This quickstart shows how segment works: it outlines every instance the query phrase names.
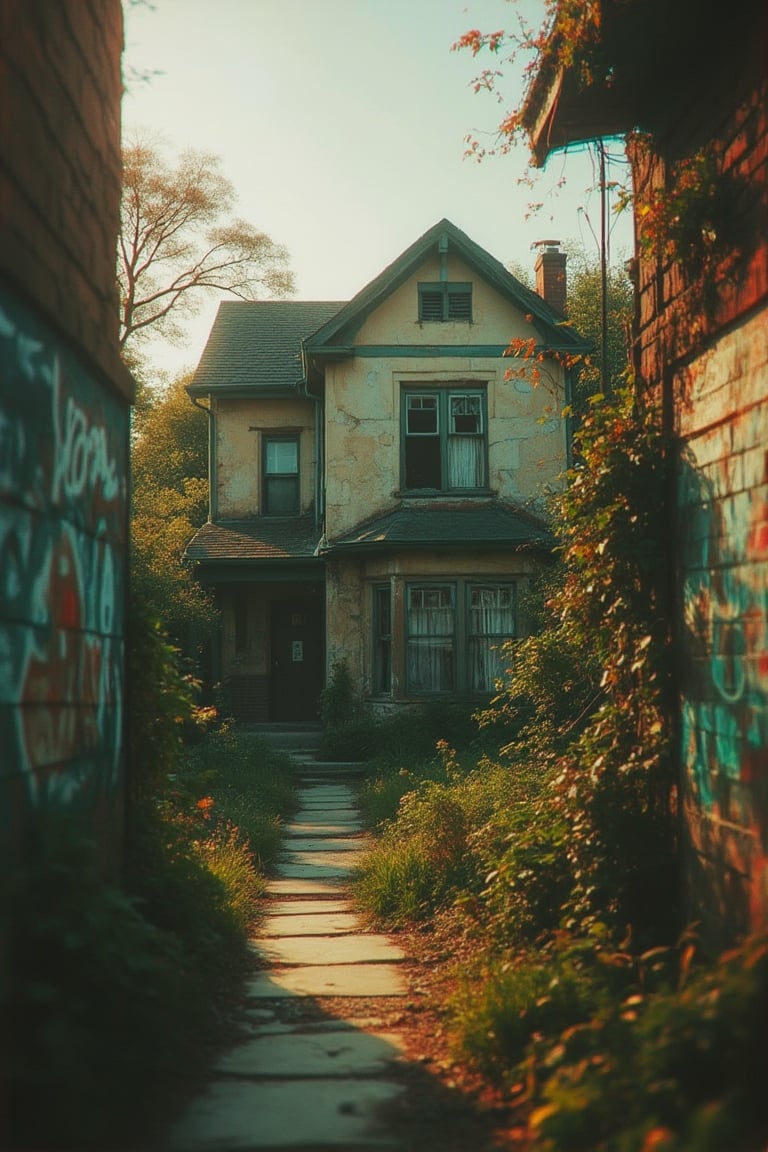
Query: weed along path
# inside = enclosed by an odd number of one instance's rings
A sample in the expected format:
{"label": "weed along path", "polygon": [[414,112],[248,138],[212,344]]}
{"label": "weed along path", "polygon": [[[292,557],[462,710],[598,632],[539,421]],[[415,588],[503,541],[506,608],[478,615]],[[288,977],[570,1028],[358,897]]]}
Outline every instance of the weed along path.
{"label": "weed along path", "polygon": [[404,1152],[481,1152],[492,1147],[484,1120],[428,1072],[423,1061],[408,1055],[408,1023],[419,1012],[417,967],[389,936],[367,931],[351,907],[351,874],[365,844],[352,780],[321,777],[304,768],[298,782],[300,807],[287,833],[277,875],[269,883],[265,914],[252,944],[261,965],[248,980],[238,1043],[218,1057],[211,1082],[171,1128],[166,1147],[174,1152],[274,1151],[309,1152],[338,1148],[353,1152],[393,1149]]}

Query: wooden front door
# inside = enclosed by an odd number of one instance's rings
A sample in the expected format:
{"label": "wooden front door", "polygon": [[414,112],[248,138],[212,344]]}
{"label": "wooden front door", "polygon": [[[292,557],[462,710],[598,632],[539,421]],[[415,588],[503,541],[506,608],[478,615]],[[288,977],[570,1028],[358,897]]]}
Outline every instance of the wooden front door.
{"label": "wooden front door", "polygon": [[272,693],[271,720],[276,721],[310,721],[319,719],[319,699],[323,683],[323,630],[322,607],[318,602],[273,602],[272,609]]}

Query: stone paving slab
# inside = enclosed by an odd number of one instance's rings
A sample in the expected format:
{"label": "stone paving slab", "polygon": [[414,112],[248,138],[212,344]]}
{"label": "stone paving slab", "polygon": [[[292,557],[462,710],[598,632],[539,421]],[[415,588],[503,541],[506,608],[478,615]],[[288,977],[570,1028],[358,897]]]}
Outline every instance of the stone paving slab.
{"label": "stone paving slab", "polygon": [[218,1073],[230,1075],[267,1077],[273,1079],[285,1078],[355,1076],[376,1075],[384,1071],[400,1057],[403,1047],[402,1039],[395,1035],[379,1035],[347,1029],[317,1033],[293,1033],[252,1039],[222,1055],[214,1066]]}
{"label": "stone paving slab", "polygon": [[349,786],[344,784],[314,783],[316,784],[305,785],[298,789],[299,796],[307,796],[307,795],[327,797],[344,797],[348,802],[353,799],[355,790]]}
{"label": "stone paving slab", "polygon": [[249,946],[254,948],[267,961],[280,965],[325,965],[366,964],[374,962],[395,962],[405,959],[403,951],[386,936],[374,934],[317,936],[289,936],[278,939],[249,940]]}
{"label": "stone paving slab", "polygon": [[364,1145],[374,1147],[397,1147],[396,1143],[385,1135],[376,1113],[381,1112],[403,1092],[402,1086],[384,1080],[368,1081],[320,1079],[286,1082],[221,1080],[212,1084],[203,1096],[194,1101],[183,1118],[171,1131],[170,1148],[175,1152],[222,1152],[248,1149]]}
{"label": "stone paving slab", "polygon": [[292,853],[325,852],[359,852],[365,850],[369,843],[368,839],[361,836],[344,838],[325,836],[321,838],[299,837],[292,835],[293,829],[289,829],[289,833],[283,840],[283,850]]}
{"label": "stone paving slab", "polygon": [[311,896],[322,895],[328,897],[336,896],[343,897],[348,896],[348,887],[342,883],[342,878],[322,878],[313,879],[306,877],[282,877],[268,880],[265,891],[270,895],[291,896]]}
{"label": "stone paving slab", "polygon": [[291,842],[297,849],[305,840],[316,840],[320,837],[327,836],[335,840],[354,843],[358,842],[369,843],[369,838],[359,824],[303,824],[291,825],[287,831],[286,842]]}
{"label": "stone paving slab", "polygon": [[366,849],[360,844],[356,850],[326,851],[321,849],[301,851],[285,851],[281,853],[280,859],[282,863],[299,864],[303,866],[312,866],[325,867],[338,865],[344,868],[352,866],[355,862],[355,858],[362,855]]}
{"label": "stone paving slab", "polygon": [[374,997],[405,996],[408,990],[404,976],[398,964],[316,965],[288,968],[275,972],[262,972],[246,982],[246,994],[250,999],[287,998],[310,996],[315,997]]}
{"label": "stone paving slab", "polygon": [[359,817],[356,809],[351,807],[327,807],[321,806],[301,808],[296,814],[295,823],[336,823],[342,821],[359,823]]}
{"label": "stone paving slab", "polygon": [[349,900],[341,899],[303,899],[299,898],[292,900],[272,900],[263,907],[268,918],[280,916],[290,918],[297,916],[308,916],[326,914],[333,914],[352,911],[352,905]]}
{"label": "stone paving slab", "polygon": [[259,936],[281,936],[285,937],[302,936],[323,936],[331,933],[358,932],[362,927],[359,917],[351,912],[337,912],[333,911],[319,914],[269,915],[259,924],[258,931]]}
{"label": "stone paving slab", "polygon": [[265,916],[319,916],[328,912],[352,912],[352,903],[348,900],[321,900],[309,896],[291,900],[272,900],[264,906]]}
{"label": "stone paving slab", "polygon": [[336,829],[343,830],[345,833],[363,831],[363,824],[353,809],[343,810],[341,814],[321,810],[299,813],[286,829],[294,834],[298,831],[306,829],[314,835],[318,835],[321,829],[325,831],[330,830],[333,835]]}
{"label": "stone paving slab", "polygon": [[275,870],[278,877],[282,878],[303,879],[327,879],[332,878],[347,879],[353,875],[353,868],[338,864],[330,864],[326,865],[311,863],[303,863],[279,862],[276,866]]}

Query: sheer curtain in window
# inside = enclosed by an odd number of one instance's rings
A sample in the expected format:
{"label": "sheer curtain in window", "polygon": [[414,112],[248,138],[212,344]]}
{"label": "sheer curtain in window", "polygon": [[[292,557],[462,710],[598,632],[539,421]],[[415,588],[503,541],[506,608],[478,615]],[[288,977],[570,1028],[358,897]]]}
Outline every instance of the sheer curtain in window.
{"label": "sheer curtain in window", "polygon": [[408,689],[418,692],[431,692],[450,691],[454,685],[454,613],[452,588],[415,587],[408,590]]}
{"label": "sheer curtain in window", "polygon": [[481,438],[477,436],[450,436],[448,443],[448,467],[449,475],[448,488],[470,488],[483,487],[483,443]]}
{"label": "sheer curtain in window", "polygon": [[470,677],[473,691],[487,693],[494,692],[496,681],[503,676],[506,661],[501,650],[505,641],[514,637],[516,629],[514,585],[473,587],[470,591]]}
{"label": "sheer curtain in window", "polygon": [[468,488],[481,487],[484,481],[483,470],[483,453],[484,449],[481,396],[473,394],[461,394],[450,396],[448,451],[448,488]]}

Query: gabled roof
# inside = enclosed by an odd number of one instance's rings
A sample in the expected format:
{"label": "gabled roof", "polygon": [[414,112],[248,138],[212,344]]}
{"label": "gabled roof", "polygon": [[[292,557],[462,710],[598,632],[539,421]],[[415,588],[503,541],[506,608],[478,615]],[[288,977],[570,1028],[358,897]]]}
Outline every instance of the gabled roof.
{"label": "gabled roof", "polygon": [[225,301],[220,304],[214,323],[188,391],[191,396],[247,393],[254,390],[262,394],[278,394],[295,391],[302,380],[301,343],[338,312],[344,301],[271,301]]}
{"label": "gabled roof", "polygon": [[391,512],[357,527],[350,532],[323,545],[320,550],[321,554],[343,551],[384,551],[406,547],[434,549],[441,546],[476,549],[480,547],[494,549],[525,548],[552,550],[556,543],[554,535],[542,520],[530,513],[495,500],[485,502],[455,501],[438,504],[410,505],[406,503]]}
{"label": "gabled roof", "polygon": [[208,522],[201,527],[187,546],[184,557],[189,561],[204,563],[227,561],[281,561],[314,558],[320,535],[313,517],[274,519],[263,517],[247,520]]}
{"label": "gabled roof", "polygon": [[427,256],[436,251],[442,239],[447,240],[449,259],[452,252],[457,254],[500,294],[524,313],[532,315],[534,325],[548,346],[565,349],[582,349],[585,342],[539,295],[526,287],[495,258],[447,219],[442,219],[425,233],[309,338],[304,341],[305,350],[314,356],[349,343],[363,322],[394,290],[411,277]]}

